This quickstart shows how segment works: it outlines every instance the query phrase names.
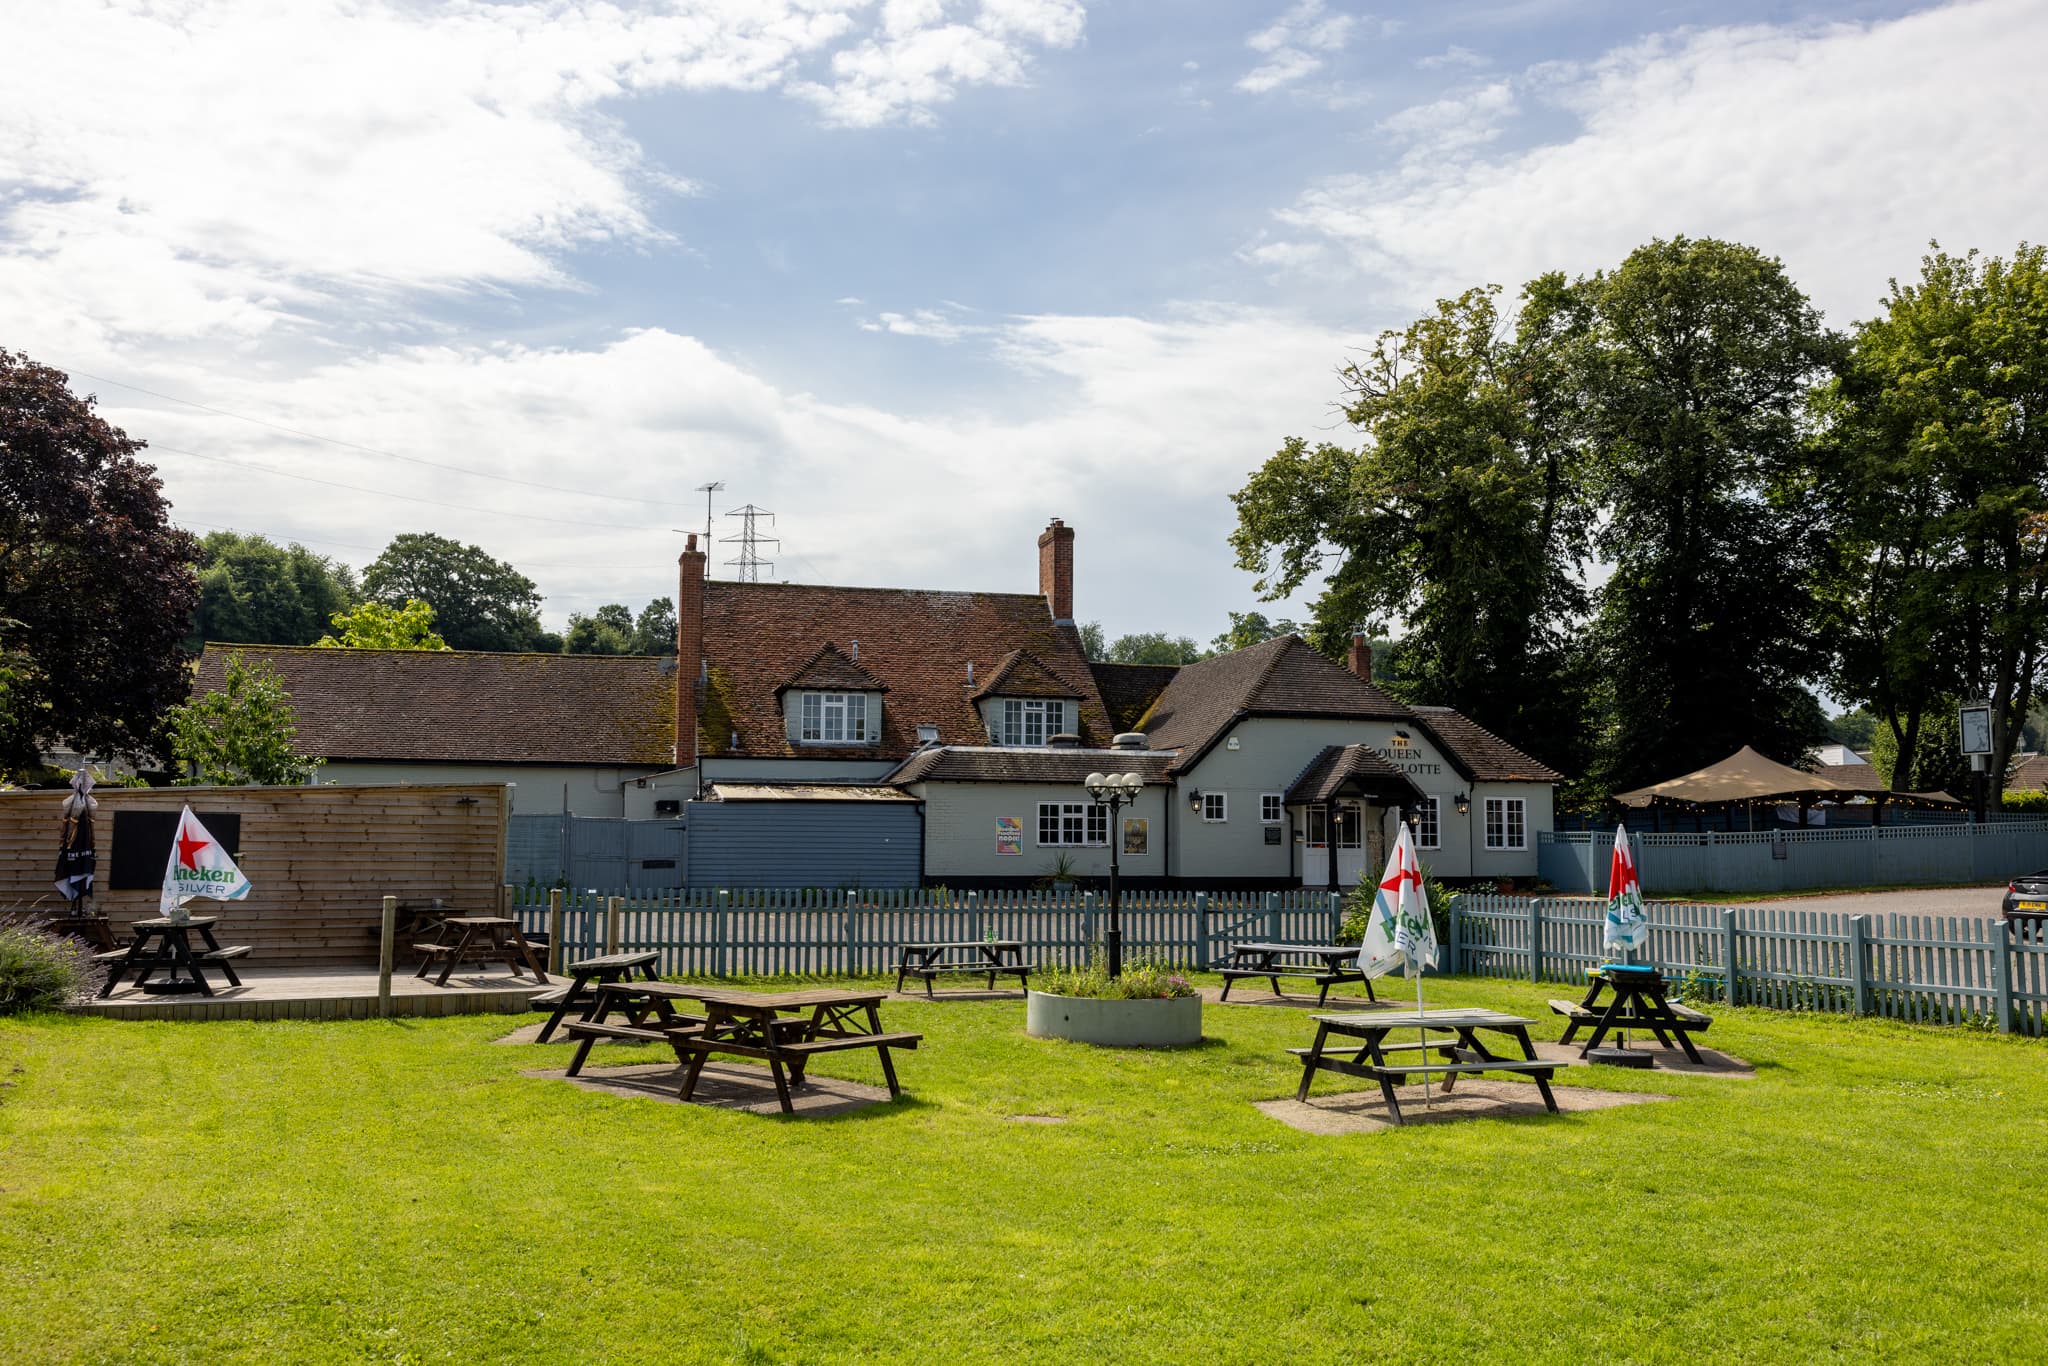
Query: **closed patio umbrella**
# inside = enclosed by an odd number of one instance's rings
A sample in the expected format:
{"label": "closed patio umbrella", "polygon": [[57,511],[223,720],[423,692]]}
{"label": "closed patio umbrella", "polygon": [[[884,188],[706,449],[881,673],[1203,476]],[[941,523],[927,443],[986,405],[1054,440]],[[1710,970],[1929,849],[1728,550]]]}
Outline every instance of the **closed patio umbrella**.
{"label": "closed patio umbrella", "polygon": [[89,769],[80,766],[71,783],[71,793],[62,803],[63,829],[55,873],[55,888],[79,915],[89,914],[96,866],[95,832],[93,819],[98,803],[92,795],[93,780]]}

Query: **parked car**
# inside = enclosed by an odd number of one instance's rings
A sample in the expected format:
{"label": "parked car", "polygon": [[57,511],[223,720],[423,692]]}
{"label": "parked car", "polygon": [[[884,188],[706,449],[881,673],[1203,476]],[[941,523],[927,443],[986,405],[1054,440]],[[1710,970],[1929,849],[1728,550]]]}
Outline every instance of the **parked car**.
{"label": "parked car", "polygon": [[2031,919],[2048,916],[2048,869],[2020,876],[2012,880],[2002,901],[2002,914],[2009,922],[2017,916]]}

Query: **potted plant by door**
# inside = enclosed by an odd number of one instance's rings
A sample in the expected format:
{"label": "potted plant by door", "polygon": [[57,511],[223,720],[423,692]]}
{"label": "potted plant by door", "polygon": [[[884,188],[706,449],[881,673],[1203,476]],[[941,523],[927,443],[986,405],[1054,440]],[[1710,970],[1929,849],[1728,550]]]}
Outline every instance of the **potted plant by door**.
{"label": "potted plant by door", "polygon": [[1121,976],[1110,977],[1105,961],[1097,954],[1085,967],[1063,967],[1040,970],[1027,996],[1027,1035],[1039,1038],[1054,1038],[1114,1047],[1176,1047],[1200,1043],[1202,998],[1187,977],[1159,965],[1145,962],[1125,963]]}

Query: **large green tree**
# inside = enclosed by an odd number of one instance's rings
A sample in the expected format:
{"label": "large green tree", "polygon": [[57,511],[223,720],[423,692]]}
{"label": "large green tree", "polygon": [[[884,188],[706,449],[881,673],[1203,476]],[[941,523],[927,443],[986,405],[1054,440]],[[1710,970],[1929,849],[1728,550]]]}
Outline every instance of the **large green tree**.
{"label": "large green tree", "polygon": [[627,606],[614,603],[600,606],[593,614],[572,613],[563,640],[563,654],[625,655],[635,653],[635,630],[633,614]]}
{"label": "large green tree", "polygon": [[93,413],[94,399],[72,394],[61,372],[0,349],[0,667],[4,667],[6,705],[0,708],[0,772],[34,766],[44,742],[64,741],[87,753],[158,754],[165,714],[188,691],[189,663],[180,647],[197,605],[196,540],[173,526],[158,478],[135,454],[144,447]]}
{"label": "large green tree", "polygon": [[1496,288],[1472,289],[1401,330],[1384,333],[1370,352],[1344,367],[1347,417],[1364,439],[1355,447],[1290,437],[1234,497],[1239,519],[1231,540],[1240,566],[1260,574],[1258,587],[1270,600],[1290,595],[1318,574],[1327,574],[1313,606],[1312,644],[1340,657],[1352,633],[1404,626],[1395,668],[1410,699],[1452,705],[1551,762],[1572,768],[1582,756],[1583,705],[1574,664],[1573,622],[1585,606],[1579,572],[1586,555],[1590,508],[1585,498],[1573,362],[1585,325],[1579,300],[1558,276],[1547,276],[1529,285],[1512,322],[1502,317]]}
{"label": "large green tree", "polygon": [[508,564],[481,550],[432,533],[399,534],[363,572],[362,596],[397,608],[416,598],[432,606],[436,628],[451,649],[513,651],[536,649],[544,642],[538,612],[541,598],[533,582]]}
{"label": "large green tree", "polygon": [[435,630],[433,609],[425,602],[413,598],[401,607],[392,607],[380,602],[364,602],[349,610],[335,613],[330,621],[335,634],[324,635],[314,644],[328,648],[403,650],[446,650],[451,648]]}
{"label": "large green tree", "polygon": [[[2022,245],[2009,260],[1933,251],[1912,284],[1893,282],[1881,316],[1857,326],[1848,363],[1820,407],[1833,423],[1824,444],[1822,489],[1838,512],[1836,561],[1825,580],[1827,600],[1836,605],[1836,686],[1844,696],[1868,702],[1884,721],[1893,753],[1929,755],[1922,729],[1948,714],[1956,697],[1989,699],[1994,708],[1993,793],[1998,790],[2048,668],[2048,299],[2048,267],[2042,248]],[[1919,782],[1931,759],[1898,766],[1895,788],[1909,770]]]}
{"label": "large green tree", "polygon": [[1818,552],[1816,510],[1791,495],[1806,460],[1808,389],[1841,357],[1841,345],[1778,262],[1740,244],[1679,238],[1639,247],[1616,269],[1576,282],[1588,332],[1575,353],[1575,384],[1595,490],[1604,514],[1596,542],[1613,571],[1599,592],[1595,639],[1606,720],[1600,769],[1612,786],[1625,787],[1698,768],[1747,744],[1790,763],[1826,737],[1825,719],[1803,680],[1818,676],[1825,662],[1815,643],[1811,581]]}
{"label": "large green tree", "polygon": [[351,607],[357,594],[353,572],[347,565],[316,554],[296,543],[282,547],[261,535],[216,531],[201,538],[198,574],[201,596],[194,634],[201,641],[307,645],[323,636],[333,615]]}

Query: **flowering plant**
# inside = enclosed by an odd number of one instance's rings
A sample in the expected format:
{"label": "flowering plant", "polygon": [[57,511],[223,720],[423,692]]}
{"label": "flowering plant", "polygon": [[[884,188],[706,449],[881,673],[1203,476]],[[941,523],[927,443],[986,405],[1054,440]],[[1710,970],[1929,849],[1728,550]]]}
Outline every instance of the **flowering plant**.
{"label": "flowering plant", "polygon": [[1101,949],[1093,950],[1085,966],[1042,969],[1034,974],[1033,989],[1044,994],[1069,997],[1105,999],[1172,999],[1198,996],[1198,990],[1187,977],[1165,964],[1143,959],[1125,963],[1121,976],[1111,978]]}

